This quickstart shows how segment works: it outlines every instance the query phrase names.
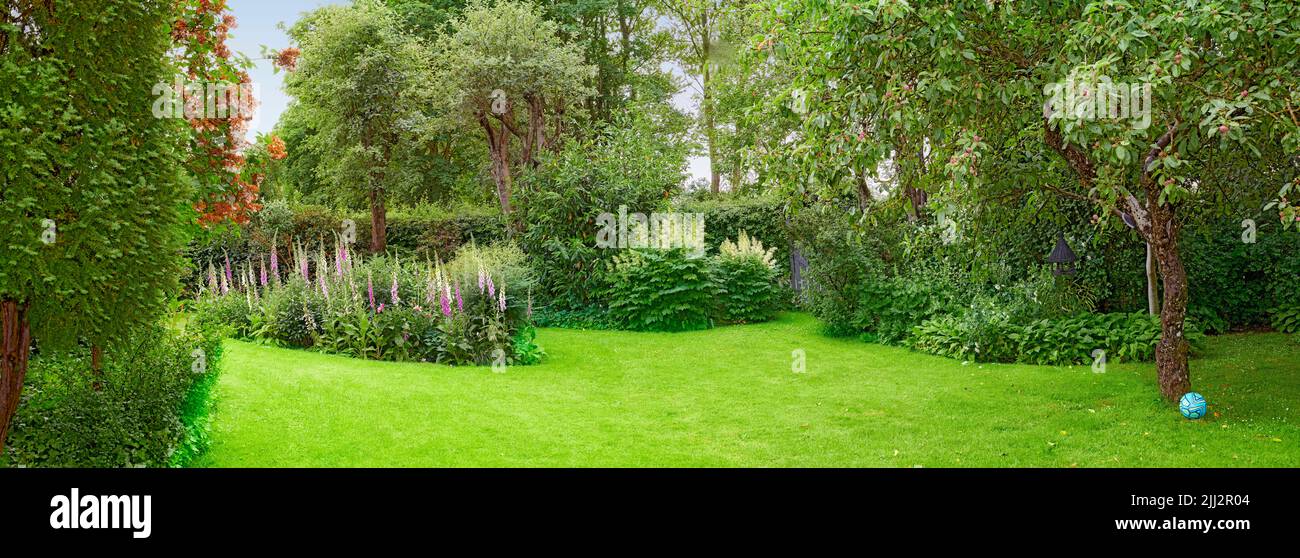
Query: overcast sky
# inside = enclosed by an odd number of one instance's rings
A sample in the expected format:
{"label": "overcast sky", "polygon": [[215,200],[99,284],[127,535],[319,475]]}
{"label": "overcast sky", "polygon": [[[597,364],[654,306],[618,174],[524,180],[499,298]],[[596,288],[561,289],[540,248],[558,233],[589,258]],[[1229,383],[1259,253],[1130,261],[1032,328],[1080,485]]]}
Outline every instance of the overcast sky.
{"label": "overcast sky", "polygon": [[[287,106],[289,98],[283,91],[283,74],[274,73],[270,61],[259,59],[263,45],[274,50],[281,50],[289,45],[287,34],[278,27],[282,22],[286,27],[296,21],[301,14],[323,5],[346,3],[350,0],[229,0],[229,7],[238,20],[238,26],[233,32],[229,43],[232,49],[243,53],[254,60],[256,67],[250,72],[260,104],[251,133],[265,133],[271,131]],[[708,178],[708,162],[706,157],[692,158],[688,172],[688,181]],[[674,105],[693,114],[698,106],[692,89],[688,88],[674,98]]]}

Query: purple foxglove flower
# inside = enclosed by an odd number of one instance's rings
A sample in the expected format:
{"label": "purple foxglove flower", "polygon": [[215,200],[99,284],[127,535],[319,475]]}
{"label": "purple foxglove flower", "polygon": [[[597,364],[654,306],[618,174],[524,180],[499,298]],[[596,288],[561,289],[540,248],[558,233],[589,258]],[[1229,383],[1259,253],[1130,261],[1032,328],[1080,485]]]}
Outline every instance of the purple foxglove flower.
{"label": "purple foxglove flower", "polygon": [[490,274],[489,274],[486,281],[487,291],[490,299],[496,296],[496,289]]}
{"label": "purple foxglove flower", "polygon": [[385,308],[385,307],[384,303],[380,303],[376,312],[382,314]]}
{"label": "purple foxglove flower", "polygon": [[439,297],[440,302],[442,311],[445,316],[450,317],[452,316],[452,311],[449,300],[445,293],[441,293]]}
{"label": "purple foxglove flower", "polygon": [[264,289],[268,284],[268,278],[266,264],[265,260],[259,260],[260,276],[260,284]]}
{"label": "purple foxglove flower", "polygon": [[326,280],[326,275],[318,273],[319,284],[322,294],[328,299],[330,295]]}
{"label": "purple foxglove flower", "polygon": [[230,260],[228,255],[225,256],[224,273],[224,277],[227,283],[233,283],[233,279],[231,265]]}
{"label": "purple foxglove flower", "polygon": [[399,288],[397,275],[394,271],[392,283],[390,291],[391,297],[391,301],[394,306],[398,305],[400,301],[399,296]]}
{"label": "purple foxglove flower", "polygon": [[480,268],[478,272],[478,288],[481,294],[485,288],[485,275],[484,271]]}
{"label": "purple foxglove flower", "polygon": [[343,275],[343,268],[344,250],[341,246],[336,252],[335,257],[335,262],[336,272],[337,276],[342,277]]}
{"label": "purple foxglove flower", "polygon": [[464,311],[464,305],[458,281],[455,286],[455,298],[457,306],[458,311]]}
{"label": "purple foxglove flower", "polygon": [[279,277],[278,252],[274,246],[273,247],[270,257],[271,272],[277,282],[279,281]]}
{"label": "purple foxglove flower", "polygon": [[499,291],[499,296],[498,305],[500,312],[506,312],[506,299],[505,292],[504,288]]}
{"label": "purple foxglove flower", "polygon": [[230,287],[229,281],[226,274],[221,277],[221,294],[225,295],[229,293]]}
{"label": "purple foxglove flower", "polygon": [[367,282],[367,290],[370,307],[372,311],[375,309],[375,302],[373,286],[372,279],[368,275]]}
{"label": "purple foxglove flower", "polygon": [[306,306],[304,306],[304,321],[309,331],[316,331],[317,325],[314,317]]}

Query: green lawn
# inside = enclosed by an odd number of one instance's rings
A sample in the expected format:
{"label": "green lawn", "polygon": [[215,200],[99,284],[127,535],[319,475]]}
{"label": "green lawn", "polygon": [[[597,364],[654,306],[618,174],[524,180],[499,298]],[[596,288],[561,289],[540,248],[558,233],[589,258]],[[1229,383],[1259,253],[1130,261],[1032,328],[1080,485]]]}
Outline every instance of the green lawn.
{"label": "green lawn", "polygon": [[[1211,337],[1204,355],[1192,363],[1195,387],[1210,400],[1212,414],[1205,420],[1189,421],[1157,396],[1152,365],[1111,365],[1104,375],[1089,369],[967,364],[895,348],[823,336],[812,317],[792,313],[773,323],[677,334],[543,330],[539,340],[549,355],[544,365],[512,368],[499,375],[488,369],[370,362],[231,341],[227,343],[211,449],[202,464],[227,467],[530,466],[793,466],[943,467],[966,466],[1133,467],[1300,466],[1300,343],[1279,333]],[[799,348],[806,352],[807,373],[793,374],[791,352]]]}

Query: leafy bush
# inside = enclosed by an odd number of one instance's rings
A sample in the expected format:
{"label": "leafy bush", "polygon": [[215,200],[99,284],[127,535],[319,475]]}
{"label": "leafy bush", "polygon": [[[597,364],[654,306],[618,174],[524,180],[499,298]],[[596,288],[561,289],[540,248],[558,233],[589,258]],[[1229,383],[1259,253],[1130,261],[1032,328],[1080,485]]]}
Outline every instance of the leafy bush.
{"label": "leafy bush", "polygon": [[606,291],[611,318],[623,328],[641,331],[676,331],[706,329],[712,326],[710,315],[714,290],[709,274],[707,259],[682,249],[668,250],[629,250],[615,257],[610,265],[609,278],[610,284]]}
{"label": "leafy bush", "polygon": [[1195,306],[1189,306],[1187,313],[1188,319],[1203,325],[1205,333],[1218,334],[1227,333],[1232,325],[1216,310],[1207,306],[1197,305]]}
{"label": "leafy bush", "polygon": [[254,316],[253,307],[244,297],[237,296],[199,298],[196,302],[195,307],[196,311],[194,321],[203,327],[211,329],[220,328],[228,328],[230,335],[241,337],[251,336],[254,328],[253,321],[262,316]]}
{"label": "leafy bush", "polygon": [[[387,223],[387,240],[391,250],[414,257],[434,259],[438,258],[449,259],[455,256],[460,249],[473,243],[489,245],[505,239],[506,225],[499,209],[486,207],[466,206],[447,211],[426,207],[419,207],[404,211],[390,212]],[[359,213],[348,216],[356,224],[357,246],[360,253],[369,254],[370,223],[368,214]]]}
{"label": "leafy bush", "polygon": [[[907,346],[919,351],[962,360],[985,361],[1013,361],[1015,348],[1008,335],[1008,326],[1005,322],[977,323],[950,315],[944,315],[926,321],[914,328],[906,341]],[[987,343],[987,339],[994,339],[998,342],[992,346]],[[985,344],[981,345],[980,339],[986,340]]]}
{"label": "leafy bush", "polygon": [[[1065,318],[1036,320],[1022,325],[1003,319],[964,319],[952,316],[943,316],[927,321],[913,330],[906,344],[917,350],[948,357],[985,362],[1016,362],[1047,365],[1066,365],[1092,363],[1096,349],[1104,351],[1108,360],[1112,362],[1153,360],[1161,332],[1159,318],[1143,313],[1127,314],[1086,314]],[[1186,337],[1195,347],[1204,336],[1196,324],[1189,324]]]}
{"label": "leafy bush", "polygon": [[447,276],[466,284],[475,283],[480,271],[488,271],[503,285],[510,285],[511,290],[516,293],[531,295],[537,284],[536,275],[527,257],[516,245],[509,243],[501,243],[485,246],[473,243],[463,248],[454,259],[445,266]]}
{"label": "leafy bush", "polygon": [[776,283],[777,269],[773,257],[774,249],[765,249],[761,241],[748,236],[744,231],[740,231],[736,242],[726,241],[720,246],[720,253],[713,259],[711,273],[717,294],[717,315],[720,321],[735,323],[749,323],[766,321],[772,318],[776,310],[779,296]]}
{"label": "leafy bush", "polygon": [[946,283],[935,278],[919,275],[901,278],[874,277],[866,280],[859,288],[859,299],[852,324],[856,331],[863,333],[862,337],[867,340],[885,343],[897,343],[904,340],[912,328],[928,319],[947,313],[954,313],[952,306],[955,296]]}
{"label": "leafy bush", "polygon": [[863,300],[862,287],[875,284],[885,275],[887,265],[883,256],[883,246],[871,244],[876,238],[863,236],[842,219],[842,213],[834,208],[820,205],[804,209],[792,218],[791,233],[809,262],[805,275],[807,286],[802,303],[826,325],[828,332],[834,335],[850,335],[862,333],[860,304]]}
{"label": "leafy bush", "polygon": [[210,405],[209,391],[216,377],[221,354],[221,333],[194,323],[181,331],[158,326],[140,328],[124,341],[106,348],[102,375],[92,375],[88,350],[41,354],[31,362],[20,408],[12,424],[3,460],[10,466],[49,467],[92,467],[97,468],[186,466],[207,448]]}
{"label": "leafy bush", "polygon": [[1077,278],[1055,276],[1048,266],[1039,266],[1036,272],[1013,284],[1007,290],[1008,299],[1004,302],[1013,307],[1012,312],[1018,319],[1057,318],[1095,312],[1097,305],[1096,293],[1081,280]]}
{"label": "leafy bush", "polygon": [[1269,324],[1273,309],[1278,306],[1300,305],[1300,289],[1295,288],[1296,278],[1300,276],[1300,236],[1282,229],[1276,220],[1260,220],[1255,244],[1242,242],[1242,231],[1237,220],[1218,219],[1189,232],[1180,243],[1183,247],[1188,272],[1189,306],[1211,332]]}
{"label": "leafy bush", "polygon": [[[1020,362],[1038,364],[1075,364],[1092,362],[1094,349],[1104,350],[1110,362],[1154,360],[1155,350],[1161,336],[1160,317],[1142,313],[1126,314],[1088,314],[1057,320],[1042,320],[1027,324],[1011,335],[1020,346]],[[1189,341],[1196,343],[1202,338],[1202,333],[1194,324],[1188,323],[1186,334]]]}
{"label": "leafy bush", "polygon": [[603,275],[616,251],[597,248],[597,218],[604,213],[617,214],[621,206],[626,206],[628,212],[649,214],[663,208],[667,197],[680,190],[688,146],[648,116],[634,110],[596,138],[584,141],[570,140],[559,152],[545,157],[539,168],[522,179],[517,198],[519,216],[523,223],[520,242],[538,273],[539,295],[545,304],[561,311],[581,309],[599,305],[602,301],[596,298],[605,282]]}
{"label": "leafy bush", "polygon": [[1271,314],[1271,323],[1273,328],[1278,331],[1284,333],[1293,333],[1300,332],[1300,305],[1275,308]]}

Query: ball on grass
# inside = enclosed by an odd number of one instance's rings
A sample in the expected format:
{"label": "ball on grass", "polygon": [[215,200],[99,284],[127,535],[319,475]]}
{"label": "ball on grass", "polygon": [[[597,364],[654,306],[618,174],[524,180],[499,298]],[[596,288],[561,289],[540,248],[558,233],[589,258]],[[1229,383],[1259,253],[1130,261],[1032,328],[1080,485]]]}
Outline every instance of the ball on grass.
{"label": "ball on grass", "polygon": [[1205,399],[1201,394],[1195,392],[1191,392],[1184,395],[1180,400],[1180,410],[1186,418],[1195,420],[1203,417],[1206,413],[1207,407],[1207,403]]}

